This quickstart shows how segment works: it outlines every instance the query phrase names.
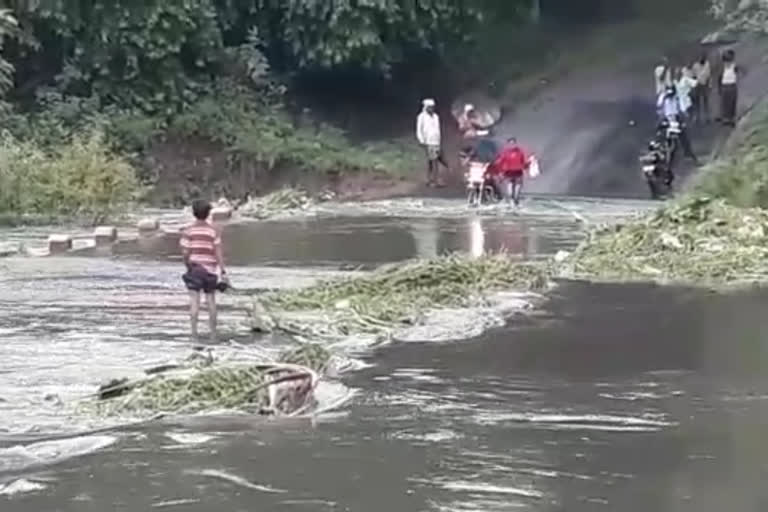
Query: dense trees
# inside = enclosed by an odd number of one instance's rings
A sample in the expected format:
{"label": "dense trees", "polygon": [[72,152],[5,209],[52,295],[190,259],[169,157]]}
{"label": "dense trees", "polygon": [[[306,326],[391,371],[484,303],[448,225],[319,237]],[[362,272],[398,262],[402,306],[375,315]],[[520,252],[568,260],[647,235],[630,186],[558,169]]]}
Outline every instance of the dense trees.
{"label": "dense trees", "polygon": [[[416,55],[442,56],[449,48],[468,43],[475,34],[500,21],[512,30],[521,23],[556,18],[570,21],[617,13],[617,2],[606,0],[115,0],[3,0],[6,8],[0,16],[0,93],[10,85],[11,65],[15,68],[16,97],[29,98],[44,85],[62,92],[140,107],[145,110],[179,109],[202,93],[214,77],[235,73],[250,80],[262,80],[270,67],[283,75],[322,70],[360,70],[387,78],[394,68]],[[618,3],[625,6],[649,3],[639,0]]]}
{"label": "dense trees", "polygon": [[[386,76],[394,65],[406,59],[413,50],[441,53],[448,45],[465,40],[493,2],[478,0],[337,0],[256,0],[9,0],[0,23],[0,35],[9,34],[17,19],[20,32],[11,42],[6,38],[0,69],[0,80],[9,78],[9,63],[16,67],[17,94],[24,95],[44,85],[73,94],[88,96],[155,109],[160,105],[177,107],[194,99],[211,78],[237,70],[253,80],[263,78],[269,64],[282,72],[355,67]],[[529,0],[518,0],[523,5]]]}

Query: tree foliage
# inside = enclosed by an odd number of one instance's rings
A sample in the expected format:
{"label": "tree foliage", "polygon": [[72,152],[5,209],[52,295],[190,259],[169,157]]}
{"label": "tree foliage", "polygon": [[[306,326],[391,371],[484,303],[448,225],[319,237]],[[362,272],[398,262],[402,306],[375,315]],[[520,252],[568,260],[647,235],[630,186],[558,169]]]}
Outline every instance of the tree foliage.
{"label": "tree foliage", "polygon": [[17,22],[11,11],[7,9],[0,9],[0,96],[4,95],[13,85],[13,75],[14,69],[13,64],[6,59],[3,51],[6,38],[15,36],[17,32]]}
{"label": "tree foliage", "polygon": [[724,22],[724,26],[721,31],[726,32],[747,32],[761,34],[763,35],[768,34],[768,0],[711,0],[710,5],[710,11],[716,19]]}
{"label": "tree foliage", "polygon": [[[9,77],[10,65],[15,64],[22,92],[28,93],[46,85],[64,93],[85,96],[94,95],[108,102],[126,104],[169,115],[195,100],[214,76],[237,74],[247,81],[263,82],[272,64],[283,72],[344,68],[359,68],[386,76],[393,67],[418,51],[440,56],[447,45],[466,40],[492,0],[256,0],[247,2],[243,0],[8,0],[9,16],[0,19],[0,40],[15,15],[22,31],[17,43],[6,51],[8,62],[0,70],[0,79]],[[513,0],[524,5],[529,0]]]}
{"label": "tree foliage", "polygon": [[387,73],[393,64],[404,61],[409,51],[428,50],[440,54],[448,43],[458,40],[465,40],[471,27],[483,17],[479,2],[464,2],[453,0],[343,0],[331,2],[324,0],[287,0],[280,2],[269,0],[258,0],[258,11],[268,15],[260,17],[259,28],[271,44],[269,50],[282,57],[285,63],[300,68],[330,68],[352,64]]}

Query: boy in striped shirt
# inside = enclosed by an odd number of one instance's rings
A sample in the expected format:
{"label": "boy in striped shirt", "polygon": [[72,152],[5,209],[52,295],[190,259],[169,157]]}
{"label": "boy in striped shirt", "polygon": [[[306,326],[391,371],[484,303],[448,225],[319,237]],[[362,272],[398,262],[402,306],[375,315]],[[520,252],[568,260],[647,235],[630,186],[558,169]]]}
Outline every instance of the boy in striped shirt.
{"label": "boy in striped shirt", "polygon": [[[195,200],[192,206],[192,211],[196,220],[182,231],[180,244],[187,271],[182,277],[190,296],[190,317],[192,337],[195,343],[198,338],[198,321],[201,292],[205,295],[208,309],[211,342],[215,342],[216,338],[217,314],[216,307],[215,292],[226,286],[226,272],[221,247],[221,241],[220,234],[213,225],[207,221],[212,208],[209,202],[202,200]],[[219,271],[221,276],[221,284],[219,280]]]}

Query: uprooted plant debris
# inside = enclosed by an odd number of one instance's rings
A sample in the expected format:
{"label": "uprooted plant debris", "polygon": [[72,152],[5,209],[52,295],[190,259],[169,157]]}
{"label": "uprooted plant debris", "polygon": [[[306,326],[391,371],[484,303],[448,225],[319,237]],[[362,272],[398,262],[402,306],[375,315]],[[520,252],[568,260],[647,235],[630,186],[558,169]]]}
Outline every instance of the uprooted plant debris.
{"label": "uprooted plant debris", "polygon": [[[461,307],[487,304],[489,294],[497,291],[512,290],[524,292],[542,291],[550,285],[550,270],[547,265],[536,263],[524,263],[505,254],[496,254],[476,258],[454,255],[383,267],[367,276],[324,282],[302,289],[273,292],[255,299],[251,312],[252,327],[256,330],[278,329],[301,335],[336,338],[358,333],[389,335],[395,328],[419,323],[422,315],[430,310],[443,307]],[[290,313],[300,313],[292,317]]]}
{"label": "uprooted plant debris", "polygon": [[166,365],[145,371],[146,376],[138,379],[115,379],[101,386],[95,395],[80,407],[104,416],[127,414],[143,416],[161,413],[180,413],[187,414],[220,409],[235,409],[265,414],[293,414],[306,410],[313,401],[313,390],[317,381],[329,367],[332,355],[326,349],[316,344],[303,344],[297,348],[285,351],[274,361],[235,364],[215,361],[212,357],[205,357],[197,353],[179,365]]}
{"label": "uprooted plant debris", "polygon": [[685,200],[662,209],[650,216],[593,232],[563,263],[560,276],[610,281],[661,281],[713,286],[763,281],[768,277],[768,211],[756,208],[745,209],[731,206],[721,200],[699,197]]}
{"label": "uprooted plant debris", "polygon": [[247,201],[239,206],[238,211],[243,215],[260,219],[265,219],[281,213],[297,210],[305,210],[315,204],[333,199],[333,194],[327,191],[314,196],[304,190],[295,188],[284,188],[261,197],[251,198]]}

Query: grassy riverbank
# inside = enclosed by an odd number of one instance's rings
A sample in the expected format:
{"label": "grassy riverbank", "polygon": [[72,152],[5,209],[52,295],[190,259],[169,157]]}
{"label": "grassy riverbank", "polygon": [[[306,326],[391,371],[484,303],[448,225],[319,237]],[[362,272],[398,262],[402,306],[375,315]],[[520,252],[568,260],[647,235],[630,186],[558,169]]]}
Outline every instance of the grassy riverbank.
{"label": "grassy riverbank", "polygon": [[567,261],[562,274],[571,277],[618,281],[657,281],[716,286],[768,281],[768,149],[768,98],[761,101],[742,119],[725,144],[719,157],[693,177],[680,198],[651,215],[610,228],[594,230]]}
{"label": "grassy riverbank", "polygon": [[692,194],[723,198],[730,204],[743,207],[755,207],[768,208],[768,99],[764,99],[740,122],[726,143],[719,158],[703,169],[694,177],[689,185],[687,193]]}
{"label": "grassy riverbank", "polygon": [[372,144],[353,143],[345,133],[331,126],[316,123],[310,119],[297,119],[276,100],[268,102],[247,88],[221,84],[215,91],[197,100],[181,113],[168,116],[149,115],[132,110],[101,107],[96,100],[49,95],[34,111],[22,113],[11,111],[2,116],[5,131],[0,142],[0,217],[11,223],[42,217],[80,218],[98,221],[124,210],[140,200],[158,206],[181,206],[199,194],[212,199],[222,196],[237,197],[266,190],[275,178],[300,173],[319,176],[318,182],[329,182],[331,177],[366,172],[396,179],[410,172],[422,159],[417,147],[409,141],[393,140]]}
{"label": "grassy riverbank", "polygon": [[19,139],[8,133],[4,134],[0,143],[0,219],[7,224],[41,221],[54,217],[87,219],[91,223],[98,223],[130,206],[141,198],[142,189],[134,168],[127,159],[110,149],[102,132],[96,130],[66,136],[56,143],[46,145],[30,140]]}

